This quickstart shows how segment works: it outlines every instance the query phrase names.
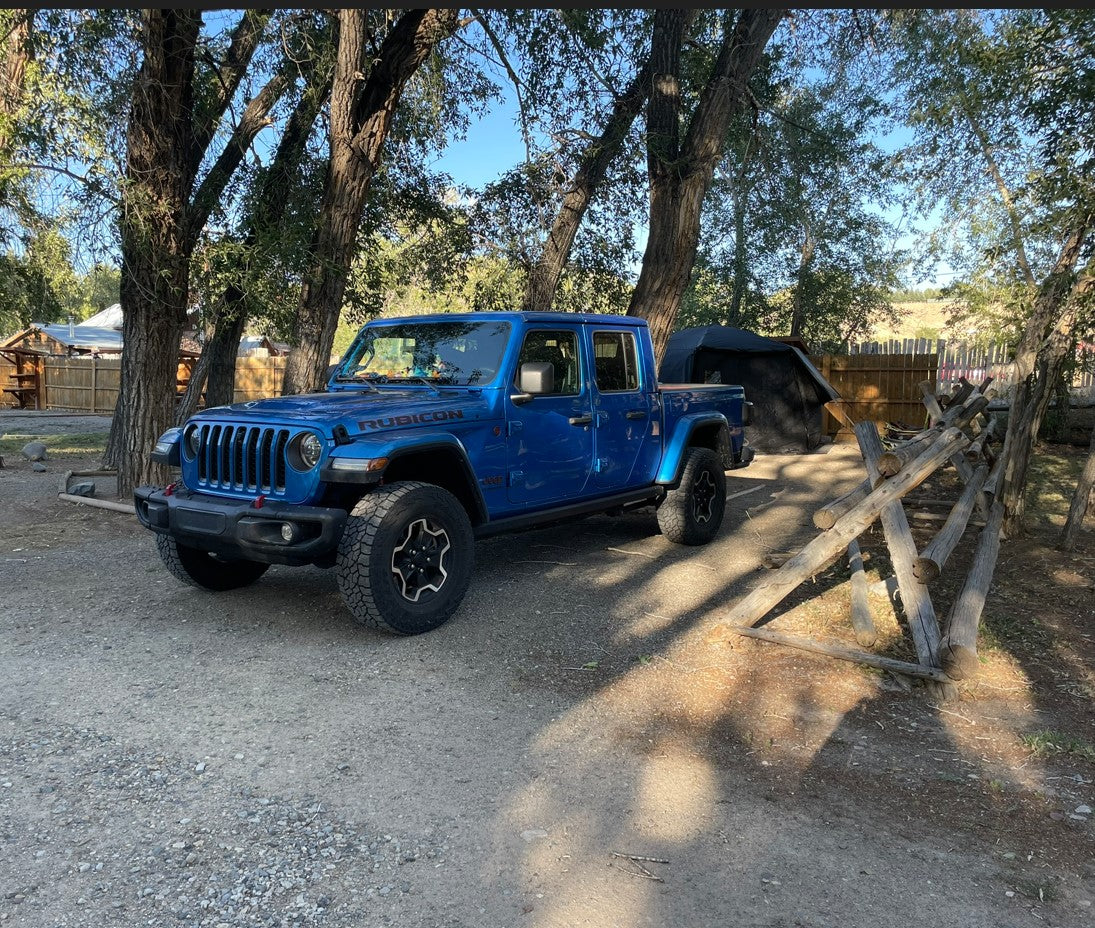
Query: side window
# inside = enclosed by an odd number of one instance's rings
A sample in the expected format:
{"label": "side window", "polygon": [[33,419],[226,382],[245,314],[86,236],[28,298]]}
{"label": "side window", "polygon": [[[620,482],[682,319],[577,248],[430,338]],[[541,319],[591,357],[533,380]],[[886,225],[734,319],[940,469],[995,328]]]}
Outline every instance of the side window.
{"label": "side window", "polygon": [[552,395],[576,395],[581,392],[581,384],[577,332],[562,330],[531,330],[526,336],[518,361],[518,371],[521,364],[528,362],[550,362],[554,369],[554,390]]}
{"label": "side window", "polygon": [[595,378],[599,392],[618,392],[638,390],[639,386],[635,336],[628,332],[609,332],[599,331],[593,333],[593,342],[595,362]]}

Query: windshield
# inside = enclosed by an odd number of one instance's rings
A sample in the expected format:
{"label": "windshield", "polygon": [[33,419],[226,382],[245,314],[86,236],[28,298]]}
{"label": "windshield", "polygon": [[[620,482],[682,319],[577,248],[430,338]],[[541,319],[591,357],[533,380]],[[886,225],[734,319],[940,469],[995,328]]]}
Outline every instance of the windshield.
{"label": "windshield", "polygon": [[340,365],[335,377],[338,382],[425,382],[429,384],[482,385],[492,380],[498,371],[510,332],[510,322],[477,321],[473,322],[439,321],[424,323],[405,323],[366,326]]}

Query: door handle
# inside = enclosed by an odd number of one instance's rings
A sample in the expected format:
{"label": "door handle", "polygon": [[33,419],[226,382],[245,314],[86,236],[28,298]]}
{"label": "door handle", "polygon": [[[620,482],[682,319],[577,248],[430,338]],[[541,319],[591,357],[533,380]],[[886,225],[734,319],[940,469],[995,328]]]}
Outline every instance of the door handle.
{"label": "door handle", "polygon": [[584,415],[582,416],[570,417],[568,420],[569,424],[576,426],[584,426],[592,424],[592,415]]}
{"label": "door handle", "polygon": [[631,410],[626,413],[626,419],[637,420],[647,418],[648,413],[644,410]]}

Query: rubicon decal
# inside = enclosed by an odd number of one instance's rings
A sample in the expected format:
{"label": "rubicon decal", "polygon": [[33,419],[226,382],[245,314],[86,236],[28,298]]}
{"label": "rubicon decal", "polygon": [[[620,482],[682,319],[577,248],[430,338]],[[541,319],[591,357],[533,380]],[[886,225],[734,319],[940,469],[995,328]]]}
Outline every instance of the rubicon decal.
{"label": "rubicon decal", "polygon": [[358,424],[362,430],[379,430],[418,424],[424,424],[462,419],[464,415],[464,410],[442,410],[415,414],[392,416],[369,420],[362,420]]}

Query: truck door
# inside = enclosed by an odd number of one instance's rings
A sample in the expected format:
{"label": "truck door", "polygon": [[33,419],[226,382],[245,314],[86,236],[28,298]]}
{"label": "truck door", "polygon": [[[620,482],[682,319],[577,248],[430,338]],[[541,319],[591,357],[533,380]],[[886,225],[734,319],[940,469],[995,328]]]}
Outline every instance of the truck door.
{"label": "truck door", "polygon": [[659,456],[661,438],[654,423],[660,423],[660,411],[653,406],[654,384],[644,384],[634,330],[593,329],[592,346],[594,370],[594,413],[596,424],[594,435],[594,482],[599,490],[623,489],[649,481]]}
{"label": "truck door", "polygon": [[584,370],[579,327],[546,326],[527,329],[510,388],[511,394],[517,394],[517,379],[521,364],[528,362],[551,362],[554,370],[554,388],[552,393],[537,395],[524,402],[505,401],[507,414],[508,496],[511,502],[526,504],[549,504],[569,500],[589,491],[588,483],[593,461],[593,423],[591,393]]}

